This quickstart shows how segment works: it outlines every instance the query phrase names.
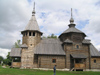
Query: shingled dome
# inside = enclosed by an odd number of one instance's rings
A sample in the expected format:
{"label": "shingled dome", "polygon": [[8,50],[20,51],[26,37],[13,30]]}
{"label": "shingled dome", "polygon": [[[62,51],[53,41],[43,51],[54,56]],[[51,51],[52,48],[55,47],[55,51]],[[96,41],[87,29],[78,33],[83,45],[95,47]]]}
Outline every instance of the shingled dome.
{"label": "shingled dome", "polygon": [[74,27],[77,25],[74,24],[74,20],[72,14],[72,8],[71,11],[71,19],[69,20],[70,24],[68,26],[70,27],[62,33],[59,37],[63,34],[72,33],[72,32],[75,33],[81,33],[85,35],[86,36],[84,32],[81,31]]}
{"label": "shingled dome", "polygon": [[69,24],[69,28],[63,32],[60,36],[63,34],[72,33],[72,32],[75,33],[81,33],[85,35],[86,36],[84,32],[81,31],[76,28],[75,29],[75,24]]}

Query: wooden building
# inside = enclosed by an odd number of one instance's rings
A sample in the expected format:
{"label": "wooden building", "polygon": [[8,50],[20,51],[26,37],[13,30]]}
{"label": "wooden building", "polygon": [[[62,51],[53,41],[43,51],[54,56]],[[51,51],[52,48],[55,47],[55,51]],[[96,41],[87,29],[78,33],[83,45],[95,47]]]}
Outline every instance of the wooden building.
{"label": "wooden building", "polygon": [[[51,38],[41,38],[42,34],[43,34],[40,30],[36,19],[35,16],[35,9],[33,9],[32,14],[32,16],[27,25],[23,31],[21,31],[22,36],[23,34],[22,40],[22,44],[20,48],[12,48],[11,51],[10,55],[12,58],[12,67],[29,68],[53,68],[54,64],[55,66],[56,64],[58,69],[62,69],[66,68],[70,70],[75,70],[80,69],[84,70],[89,69],[100,69],[100,53],[98,51],[88,39],[85,39],[86,35],[85,33],[81,31],[76,28],[75,27],[74,20],[71,14],[71,17],[69,27],[69,28],[60,35],[59,36],[57,39]],[[72,15],[72,12],[71,13]]]}

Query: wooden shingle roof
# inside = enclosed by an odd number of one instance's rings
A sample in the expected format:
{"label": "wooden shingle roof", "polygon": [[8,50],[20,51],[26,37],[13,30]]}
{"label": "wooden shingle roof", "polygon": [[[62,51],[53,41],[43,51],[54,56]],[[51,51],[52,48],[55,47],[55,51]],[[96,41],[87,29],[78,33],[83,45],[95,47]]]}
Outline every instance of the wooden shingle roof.
{"label": "wooden shingle roof", "polygon": [[37,21],[35,17],[35,15],[33,15],[29,21],[27,25],[24,30],[35,30],[40,31]]}
{"label": "wooden shingle roof", "polygon": [[91,57],[100,57],[100,52],[95,48],[93,44],[91,44],[90,47],[90,51]]}
{"label": "wooden shingle roof", "polygon": [[10,54],[11,57],[21,57],[21,48],[12,48]]}
{"label": "wooden shingle roof", "polygon": [[87,58],[87,56],[86,55],[81,53],[82,54],[72,54],[70,55],[74,58]]}
{"label": "wooden shingle roof", "polygon": [[40,54],[53,55],[65,55],[65,53],[63,49],[61,44],[62,44],[60,40],[58,39],[46,38],[47,39],[42,39],[41,41],[34,49],[35,53],[34,51],[35,54]]}
{"label": "wooden shingle roof", "polygon": [[[40,43],[34,48],[34,54],[40,54],[45,55],[43,54],[48,55],[65,55],[65,53],[63,49],[61,44],[63,43],[59,41],[61,40],[57,39],[54,39],[48,38],[46,39],[42,39]],[[91,57],[100,57],[100,52],[92,45],[94,44],[90,44],[90,51]],[[12,48],[10,54],[11,57],[21,57],[21,48]],[[73,54],[75,55],[71,55],[75,58],[76,56],[78,59],[79,55],[77,57],[76,55],[78,54]],[[82,58],[83,58],[83,57],[82,56]]]}
{"label": "wooden shingle roof", "polygon": [[85,39],[81,42],[84,44],[90,44],[90,40],[86,39]]}
{"label": "wooden shingle roof", "polygon": [[64,34],[71,33],[81,33],[85,35],[86,36],[84,32],[81,31],[76,28],[75,29],[75,24],[69,24],[69,28],[62,33],[59,37]]}
{"label": "wooden shingle roof", "polygon": [[25,44],[23,44],[19,47],[23,48],[27,48],[29,47]]}
{"label": "wooden shingle roof", "polygon": [[68,39],[67,39],[63,42],[66,43],[72,43],[74,42]]}
{"label": "wooden shingle roof", "polygon": [[23,31],[20,32],[23,33],[25,31],[36,31],[42,33],[39,28],[35,15],[35,9],[33,9],[31,18]]}
{"label": "wooden shingle roof", "polygon": [[71,27],[69,28],[62,33],[66,33],[73,32],[79,33],[83,33],[83,32],[74,27]]}

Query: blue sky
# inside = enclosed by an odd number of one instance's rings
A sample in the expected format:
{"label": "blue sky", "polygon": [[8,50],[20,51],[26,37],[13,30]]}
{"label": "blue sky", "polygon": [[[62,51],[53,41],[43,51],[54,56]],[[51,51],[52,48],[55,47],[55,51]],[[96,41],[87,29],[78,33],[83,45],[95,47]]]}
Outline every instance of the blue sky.
{"label": "blue sky", "polygon": [[[89,37],[86,37],[86,39],[90,39],[93,44],[95,45],[98,50],[100,50],[100,39],[99,41],[100,33],[100,16],[100,0],[35,0],[36,18],[41,31],[42,31],[44,35],[42,36],[47,36],[53,33],[58,36],[64,31],[68,28],[69,21],[71,16],[70,11],[71,13],[71,8],[73,8],[73,13],[74,23],[76,24],[76,28],[77,28],[85,33]],[[19,39],[22,40],[22,36],[20,32],[24,29],[31,17],[32,13],[34,0],[0,0],[0,35],[0,55],[1,55],[6,58],[7,52],[9,52],[16,41],[17,40]]]}

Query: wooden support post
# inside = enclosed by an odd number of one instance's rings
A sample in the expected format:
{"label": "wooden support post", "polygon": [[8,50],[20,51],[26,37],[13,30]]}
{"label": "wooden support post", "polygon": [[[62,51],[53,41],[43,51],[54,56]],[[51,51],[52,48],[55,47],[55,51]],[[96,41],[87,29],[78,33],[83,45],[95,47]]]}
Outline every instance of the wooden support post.
{"label": "wooden support post", "polygon": [[75,58],[74,61],[74,71],[76,71],[75,66]]}
{"label": "wooden support post", "polygon": [[12,60],[11,67],[13,67],[13,57]]}

